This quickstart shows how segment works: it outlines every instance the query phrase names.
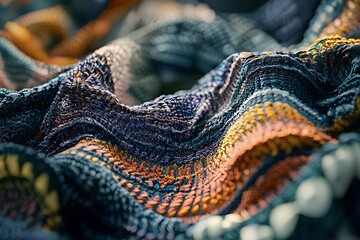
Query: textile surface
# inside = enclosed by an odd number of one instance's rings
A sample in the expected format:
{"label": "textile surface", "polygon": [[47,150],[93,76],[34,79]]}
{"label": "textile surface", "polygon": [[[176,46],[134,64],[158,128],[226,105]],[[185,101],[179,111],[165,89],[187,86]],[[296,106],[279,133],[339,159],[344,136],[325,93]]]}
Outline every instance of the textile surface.
{"label": "textile surface", "polygon": [[360,0],[329,0],[317,1],[277,0],[259,1],[250,6],[238,6],[242,11],[232,13],[217,11],[227,9],[209,1],[210,6],[193,1],[45,1],[37,0],[27,4],[21,1],[0,2],[1,23],[0,58],[0,239],[331,239],[360,236],[360,33]]}

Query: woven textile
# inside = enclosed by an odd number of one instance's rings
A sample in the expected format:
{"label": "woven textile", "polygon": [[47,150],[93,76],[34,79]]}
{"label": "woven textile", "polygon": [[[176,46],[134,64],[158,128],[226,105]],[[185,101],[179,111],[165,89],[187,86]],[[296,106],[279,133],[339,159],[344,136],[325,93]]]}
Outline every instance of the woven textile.
{"label": "woven textile", "polygon": [[[360,39],[359,1],[349,0],[305,1],[285,0],[287,8],[283,8],[278,0],[260,1],[255,10],[229,14],[217,12],[201,4],[165,1],[105,1],[85,18],[76,3],[56,1],[59,5],[6,17],[0,41],[0,159],[0,239],[304,239],[342,238],[359,234],[360,210]],[[111,27],[103,31],[94,31],[104,22]],[[279,13],[279,18],[268,18],[271,11]],[[303,8],[310,10],[304,15],[295,10]],[[50,18],[54,13],[63,15],[58,19]],[[297,29],[292,36],[286,28]]]}

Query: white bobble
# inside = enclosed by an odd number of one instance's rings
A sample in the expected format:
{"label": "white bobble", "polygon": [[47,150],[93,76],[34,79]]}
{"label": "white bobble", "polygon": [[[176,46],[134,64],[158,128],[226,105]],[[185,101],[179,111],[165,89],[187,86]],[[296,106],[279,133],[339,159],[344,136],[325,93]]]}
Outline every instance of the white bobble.
{"label": "white bobble", "polygon": [[335,198],[339,198],[343,197],[346,192],[354,176],[355,169],[355,162],[352,156],[348,151],[349,151],[348,147],[342,147],[336,150],[335,155],[329,155],[331,154],[325,155],[322,159],[322,167],[325,175],[332,187]]}
{"label": "white bobble", "polygon": [[208,229],[207,227],[207,232],[209,237],[217,237],[221,236],[222,232],[222,226],[221,228],[222,221],[222,217],[218,216],[213,216],[207,219],[207,221]]}
{"label": "white bobble", "polygon": [[204,220],[201,220],[194,226],[193,233],[194,240],[200,240],[205,239],[205,232],[208,226],[206,219],[202,219]]}
{"label": "white bobble", "polygon": [[242,218],[237,214],[233,213],[225,216],[224,220],[222,222],[222,229],[227,230],[235,228],[239,226],[242,221]]}
{"label": "white bobble", "polygon": [[298,211],[294,204],[295,203],[286,203],[278,206],[273,209],[270,214],[269,221],[270,225],[273,229],[275,234],[276,239],[285,239],[291,236],[291,235],[295,229],[297,223],[299,218]]}
{"label": "white bobble", "polygon": [[328,211],[331,205],[332,199],[332,191],[330,186],[328,182],[324,178],[320,177],[314,177],[309,179],[308,179],[301,183],[296,192],[296,204],[301,214],[305,216],[314,218],[321,217]]}
{"label": "white bobble", "polygon": [[269,226],[263,225],[257,225],[253,224],[243,227],[240,231],[240,235],[242,240],[272,240],[274,239],[274,235],[273,231]]}

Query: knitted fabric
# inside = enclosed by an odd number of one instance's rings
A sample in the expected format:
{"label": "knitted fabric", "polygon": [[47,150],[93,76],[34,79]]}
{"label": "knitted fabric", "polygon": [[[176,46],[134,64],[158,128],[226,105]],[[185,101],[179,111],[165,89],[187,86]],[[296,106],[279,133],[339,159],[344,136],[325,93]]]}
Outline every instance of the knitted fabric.
{"label": "knitted fabric", "polygon": [[[359,75],[358,71],[359,41],[336,38],[328,38],[320,41],[307,51],[268,54],[244,53],[232,55],[210,73],[202,78],[191,90],[161,97],[149,102],[131,107],[125,104],[127,97],[117,86],[121,79],[114,79],[111,74],[111,59],[120,54],[114,46],[105,47],[87,58],[69,71],[40,87],[18,92],[1,90],[1,142],[12,142],[32,147],[48,156],[39,155],[32,150],[16,145],[4,145],[2,160],[4,167],[3,180],[14,182],[10,189],[20,194],[22,188],[15,182],[30,181],[31,193],[42,199],[35,206],[43,211],[27,213],[25,219],[33,219],[35,225],[49,228],[74,237],[101,238],[107,236],[116,238],[128,236],[152,238],[171,238],[184,231],[187,226],[210,214],[225,214],[236,212],[246,219],[271,206],[271,198],[256,208],[259,197],[270,193],[276,194],[282,188],[276,183],[268,183],[270,187],[260,187],[250,201],[241,197],[261,178],[269,178],[273,176],[271,168],[293,169],[289,171],[280,171],[277,177],[295,179],[300,168],[309,161],[308,154],[325,142],[330,141],[340,132],[354,129],[359,118]],[[24,219],[23,212],[10,205],[3,210],[16,219]],[[11,195],[5,186],[5,206],[18,199],[17,195]],[[42,170],[38,165],[39,160],[52,170]],[[27,152],[40,157],[25,156]],[[28,197],[29,205],[35,201]]]}
{"label": "knitted fabric", "polygon": [[[178,85],[182,85],[180,81],[192,73],[203,74],[209,71],[229,55],[236,52],[249,51],[277,51],[283,48],[274,38],[254,26],[250,19],[246,19],[241,15],[218,16],[212,11],[200,5],[195,7],[167,1],[161,4],[145,1],[138,8],[132,11],[119,23],[120,31],[114,26],[113,34],[107,36],[106,41],[111,41],[119,37],[130,38],[144,50],[145,57],[160,77],[157,81],[177,81]],[[358,13],[360,5],[357,0],[340,1],[328,0],[322,2],[317,9],[304,36],[303,42],[290,48],[300,49],[307,47],[320,35],[325,36],[337,34],[349,38],[358,37],[360,31]],[[0,86],[12,89],[20,89],[35,86],[48,81],[64,69],[70,66],[62,67],[44,64],[27,57],[5,39],[0,39],[0,63],[6,59],[4,70],[0,72],[4,76],[0,81]],[[79,31],[79,38],[87,35],[91,28]],[[69,43],[63,48],[81,48],[75,43]],[[43,14],[39,14],[40,21],[51,21]],[[15,69],[25,69],[24,73],[18,75]],[[159,88],[153,95],[145,100],[149,100],[159,93]],[[23,46],[27,46],[32,40],[28,40]],[[332,21],[336,22],[337,26],[333,25]],[[70,64],[75,60],[71,58]]]}
{"label": "knitted fabric", "polygon": [[[330,36],[318,40],[305,50],[296,50],[316,35],[339,32],[346,37],[359,35],[359,19],[346,18],[359,8],[351,1],[337,6],[340,11],[321,11],[325,6],[320,4],[314,19],[331,15],[333,22],[313,21],[304,36],[304,41],[291,50],[258,52],[267,45],[258,46],[256,41],[267,39],[270,47],[283,47],[269,35],[258,29],[251,30],[252,21],[238,15],[219,17],[208,9],[186,6],[200,15],[194,17],[182,16],[165,20],[160,18],[134,32],[130,26],[123,30],[132,32],[125,38],[117,39],[95,51],[75,64],[63,67],[37,61],[25,55],[8,40],[0,38],[0,85],[0,110],[0,236],[12,239],[244,239],[246,227],[260,226],[272,232],[275,238],[304,239],[322,239],[334,235],[334,231],[345,218],[355,230],[359,227],[359,213],[350,209],[359,209],[360,147],[359,123],[360,115],[360,40],[338,36]],[[297,221],[283,229],[290,229],[287,235],[278,229],[273,216],[279,207],[299,201],[297,194],[303,183],[314,179],[331,183],[334,197],[322,214],[313,218],[298,206]],[[182,80],[181,73],[207,73],[189,89],[157,97],[164,82]],[[341,197],[330,173],[331,166],[323,163],[341,160],[343,156],[352,163],[351,168],[341,167],[349,178],[343,183],[340,172],[337,180],[345,189]],[[175,12],[183,14],[185,6],[175,4]],[[242,31],[248,32],[249,40],[243,41],[240,37]],[[242,51],[253,44],[257,45],[251,53]],[[340,29],[334,27],[339,24],[344,27]]]}

